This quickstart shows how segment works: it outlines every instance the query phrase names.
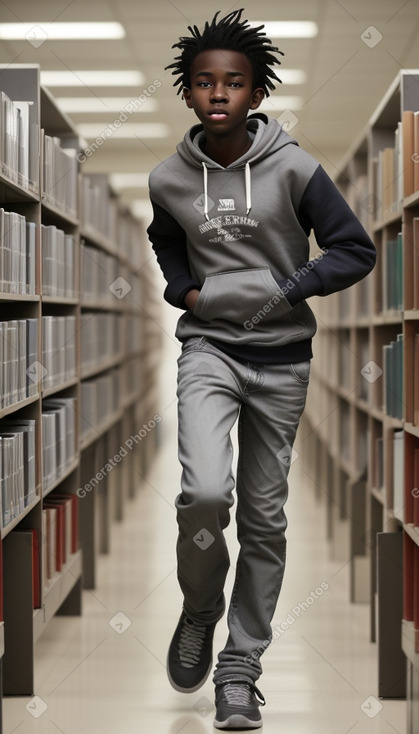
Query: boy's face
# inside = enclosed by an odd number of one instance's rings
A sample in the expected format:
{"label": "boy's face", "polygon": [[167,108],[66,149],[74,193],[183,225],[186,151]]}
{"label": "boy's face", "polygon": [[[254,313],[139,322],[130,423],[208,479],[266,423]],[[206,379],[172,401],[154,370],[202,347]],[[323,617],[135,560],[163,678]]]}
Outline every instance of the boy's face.
{"label": "boy's face", "polygon": [[264,96],[264,92],[262,88],[253,89],[253,75],[251,63],[245,54],[235,51],[220,49],[214,49],[200,52],[195,58],[191,66],[190,73],[191,87],[182,89],[187,106],[193,110],[203,125],[205,130],[214,134],[222,134],[231,133],[241,126],[245,126],[248,110],[254,110],[258,108]]}

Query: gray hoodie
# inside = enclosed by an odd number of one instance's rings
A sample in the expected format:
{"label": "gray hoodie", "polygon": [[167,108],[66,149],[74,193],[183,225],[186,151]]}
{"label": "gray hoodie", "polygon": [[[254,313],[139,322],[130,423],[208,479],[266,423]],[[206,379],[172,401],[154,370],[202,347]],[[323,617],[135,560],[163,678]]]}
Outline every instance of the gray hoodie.
{"label": "gray hoodie", "polygon": [[[202,125],[194,125],[177,148],[177,152],[154,169],[150,176],[150,194],[154,209],[154,220],[147,231],[168,284],[164,297],[172,304],[184,308],[183,297],[193,287],[201,290],[194,312],[186,311],[179,320],[176,335],[182,342],[191,336],[203,336],[225,344],[275,348],[311,338],[316,330],[315,318],[305,299],[309,295],[322,295],[352,284],[369,273],[375,261],[375,250],[367,234],[316,160],[300,148],[275,120],[260,114],[248,117],[248,130],[253,139],[252,145],[243,156],[225,168],[206,156],[200,147],[204,134]],[[308,235],[314,226],[322,257],[309,261]],[[322,216],[317,210],[322,208],[322,201],[331,191],[336,201],[332,209],[326,204]],[[308,188],[307,202],[302,206]]]}

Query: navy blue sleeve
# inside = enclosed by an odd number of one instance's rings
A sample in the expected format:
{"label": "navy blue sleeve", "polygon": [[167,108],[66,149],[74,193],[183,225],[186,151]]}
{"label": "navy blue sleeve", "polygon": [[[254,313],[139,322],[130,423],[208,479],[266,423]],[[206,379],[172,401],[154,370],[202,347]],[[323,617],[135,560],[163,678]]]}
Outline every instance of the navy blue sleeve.
{"label": "navy blue sleeve", "polygon": [[308,237],[312,229],[318,245],[323,252],[303,265],[287,279],[279,282],[279,286],[283,289],[289,302],[293,305],[304,299],[315,295],[324,296],[349,287],[363,278],[373,269],[376,259],[376,250],[369,236],[333,182],[326,173],[323,168],[319,165],[308,184],[301,201],[298,213],[299,221]]}
{"label": "navy blue sleeve", "polygon": [[186,309],[184,298],[189,291],[195,288],[199,289],[200,285],[191,278],[186,245],[186,236],[184,230],[170,214],[151,200],[153,208],[153,221],[146,230],[161,269],[168,284],[164,292],[164,297],[167,302],[176,307]]}

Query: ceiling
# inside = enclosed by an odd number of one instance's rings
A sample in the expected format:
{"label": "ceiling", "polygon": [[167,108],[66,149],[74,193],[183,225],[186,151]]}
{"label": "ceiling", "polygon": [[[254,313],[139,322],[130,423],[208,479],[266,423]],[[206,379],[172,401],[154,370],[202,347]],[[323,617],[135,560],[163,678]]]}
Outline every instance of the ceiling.
{"label": "ceiling", "polygon": [[[39,63],[42,70],[115,70],[138,69],[144,74],[142,87],[50,88],[54,97],[83,96],[136,98],[157,79],[161,84],[150,95],[156,109],[147,111],[147,101],[141,107],[142,111],[130,116],[129,122],[164,123],[169,131],[167,137],[122,139],[117,131],[83,165],[83,171],[142,174],[142,185],[120,188],[122,199],[133,206],[134,211],[147,214],[147,174],[160,161],[174,152],[176,144],[196,119],[173,89],[173,77],[163,69],[179,53],[170,47],[182,35],[188,35],[187,26],[194,23],[200,27],[219,9],[222,15],[244,5],[246,17],[252,20],[311,20],[318,24],[318,36],[307,39],[275,39],[273,43],[283,50],[282,69],[303,69],[307,81],[301,85],[279,84],[278,95],[301,96],[301,107],[293,110],[295,126],[291,131],[302,147],[314,155],[332,176],[345,152],[367,123],[378,103],[401,68],[419,68],[419,3],[415,0],[296,0],[289,2],[274,0],[251,0],[241,3],[223,5],[212,0],[199,4],[192,0],[43,0],[0,0],[0,22],[30,21],[39,24],[54,21],[119,21],[124,27],[127,35],[123,40],[93,41],[59,41],[47,40],[36,48],[28,41],[1,41],[0,63]],[[118,112],[81,114],[68,113],[74,124],[96,123],[103,129],[118,117]],[[284,112],[279,108],[267,108],[268,114],[277,117]]]}

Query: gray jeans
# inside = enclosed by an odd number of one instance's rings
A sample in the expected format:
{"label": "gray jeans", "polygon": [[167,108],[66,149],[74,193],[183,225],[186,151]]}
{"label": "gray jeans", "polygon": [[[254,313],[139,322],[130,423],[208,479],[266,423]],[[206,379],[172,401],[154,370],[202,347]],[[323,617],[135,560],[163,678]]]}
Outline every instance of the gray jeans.
{"label": "gray jeans", "polygon": [[195,621],[208,623],[218,620],[224,613],[224,585],[230,562],[223,531],[229,522],[235,482],[232,471],[231,429],[238,417],[239,451],[236,482],[237,504],[237,535],[240,546],[236,567],[236,576],[228,613],[229,636],[225,647],[219,655],[213,681],[225,674],[239,674],[256,681],[262,672],[260,657],[271,640],[271,624],[284,574],[286,547],[285,531],[287,524],[284,507],[288,492],[287,477],[292,458],[292,446],[305,403],[311,362],[281,365],[243,364],[229,357],[210,344],[204,336],[187,340],[178,361],[178,401],[179,457],[182,467],[182,490],[176,499],[179,533],[177,546],[178,578],[184,597],[184,611]]}

